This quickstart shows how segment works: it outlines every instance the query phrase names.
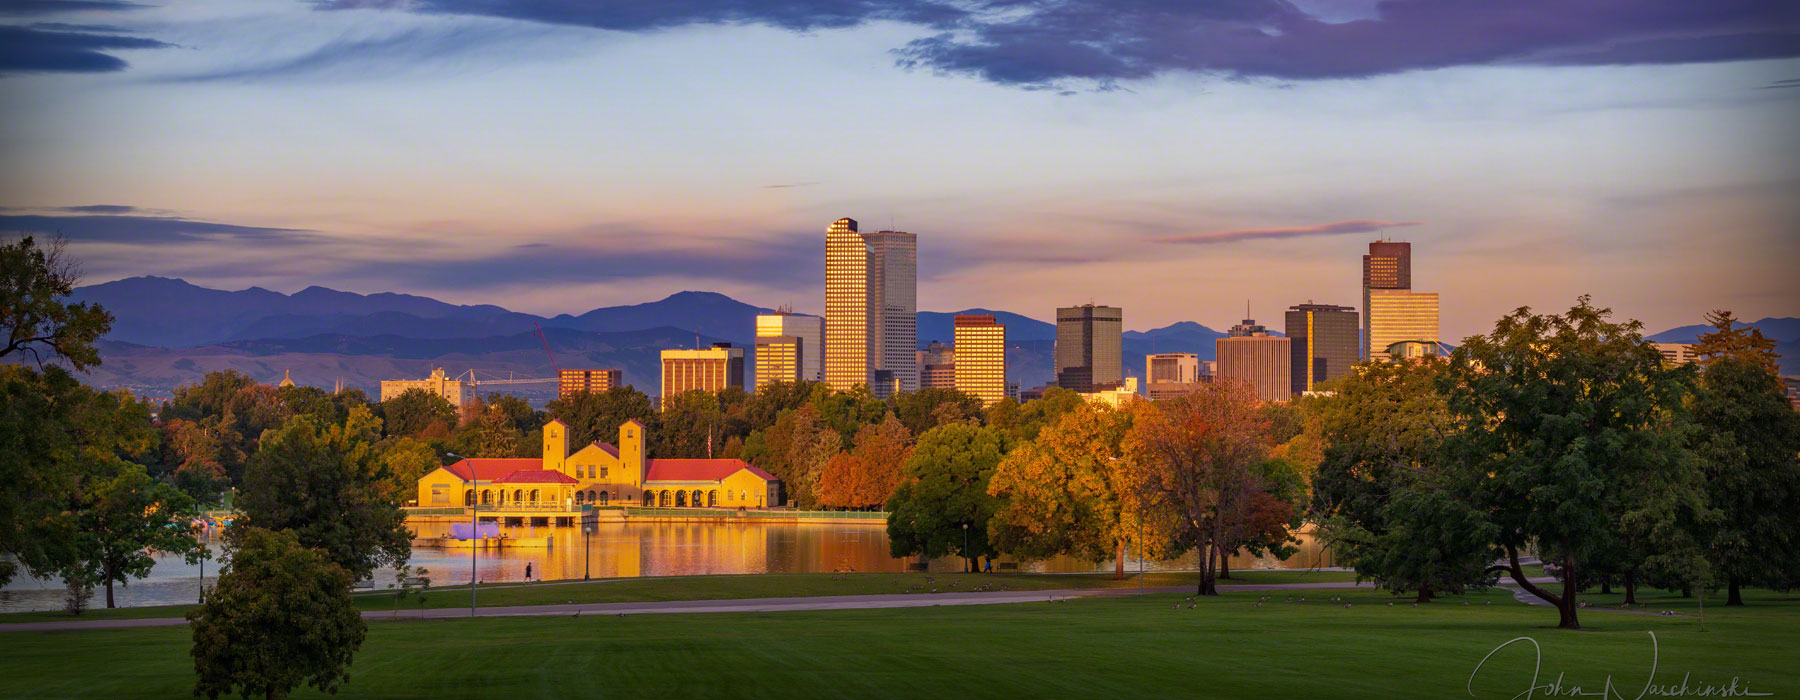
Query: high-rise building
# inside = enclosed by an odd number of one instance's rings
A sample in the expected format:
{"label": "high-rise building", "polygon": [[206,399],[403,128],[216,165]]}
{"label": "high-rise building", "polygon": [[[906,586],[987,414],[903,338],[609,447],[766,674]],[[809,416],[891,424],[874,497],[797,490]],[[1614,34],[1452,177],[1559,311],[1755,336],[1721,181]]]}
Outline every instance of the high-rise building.
{"label": "high-rise building", "polygon": [[730,343],[715,343],[712,347],[701,349],[671,349],[661,351],[662,370],[661,399],[666,402],[673,397],[689,391],[719,391],[728,388],[744,388],[744,360],[742,348],[732,347]]}
{"label": "high-rise building", "polygon": [[1169,398],[1193,391],[1201,384],[1201,363],[1195,353],[1161,353],[1146,356],[1146,392],[1153,401]]}
{"label": "high-rise building", "polygon": [[867,385],[880,397],[897,390],[910,391],[919,387],[916,360],[916,235],[890,231],[859,234],[856,220],[845,218],[835,221],[827,230],[824,381],[834,389],[847,390],[859,384]]}
{"label": "high-rise building", "polygon": [[[1248,382],[1259,399],[1266,401],[1286,401],[1291,398],[1292,364],[1291,342],[1290,338],[1270,336],[1265,330],[1256,330],[1247,335],[1236,335],[1216,339],[1217,374],[1214,381],[1235,381]],[[1248,319],[1242,325],[1261,328]]]}
{"label": "high-rise building", "polygon": [[617,369],[558,369],[559,398],[567,398],[575,394],[584,392],[601,393],[622,385],[622,371]]}
{"label": "high-rise building", "polygon": [[993,315],[956,315],[953,320],[954,325],[956,358],[954,372],[956,389],[981,399],[984,406],[991,405],[1007,397],[1006,367],[1006,345],[1005,326],[998,323]]}
{"label": "high-rise building", "polygon": [[1367,358],[1389,359],[1388,347],[1396,343],[1414,341],[1429,344],[1439,343],[1439,301],[1437,293],[1421,293],[1408,290],[1370,289],[1365,291],[1369,302],[1367,309]]}
{"label": "high-rise building", "polygon": [[458,408],[462,408],[465,398],[465,384],[461,381],[448,378],[442,367],[433,369],[428,378],[420,380],[383,380],[380,385],[380,401],[387,401],[398,397],[411,389],[419,389],[442,397]]}
{"label": "high-rise building", "polygon": [[780,311],[776,313],[756,316],[755,387],[759,389],[770,382],[821,381],[822,374],[823,318]]}
{"label": "high-rise building", "polygon": [[1057,385],[1083,394],[1117,388],[1122,385],[1123,374],[1122,357],[1122,311],[1118,307],[1087,305],[1059,308],[1057,312],[1057,337],[1055,351]]}
{"label": "high-rise building", "polygon": [[921,350],[917,351],[916,363],[920,370],[920,388],[955,388],[955,351],[953,347],[933,339]]}
{"label": "high-rise building", "polygon": [[1291,388],[1296,394],[1314,390],[1317,384],[1344,376],[1359,359],[1359,315],[1353,307],[1309,303],[1292,306],[1285,314],[1286,335],[1291,341]]}
{"label": "high-rise building", "polygon": [[1653,343],[1654,347],[1661,353],[1665,360],[1674,365],[1683,365],[1691,363],[1697,359],[1693,344],[1677,343]]}
{"label": "high-rise building", "polygon": [[1363,257],[1363,308],[1365,313],[1362,328],[1362,344],[1358,354],[1365,358],[1384,349],[1385,345],[1377,346],[1370,340],[1375,316],[1371,302],[1371,290],[1411,290],[1410,242],[1375,241],[1369,244],[1369,253]]}

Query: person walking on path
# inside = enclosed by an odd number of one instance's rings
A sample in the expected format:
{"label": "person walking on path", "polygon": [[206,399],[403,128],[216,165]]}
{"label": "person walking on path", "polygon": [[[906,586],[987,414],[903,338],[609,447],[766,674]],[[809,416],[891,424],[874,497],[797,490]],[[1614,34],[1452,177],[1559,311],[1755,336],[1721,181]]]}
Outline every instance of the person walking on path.
{"label": "person walking on path", "polygon": [[524,578],[527,582],[531,580],[532,572],[532,565],[528,562],[525,568],[525,573]]}

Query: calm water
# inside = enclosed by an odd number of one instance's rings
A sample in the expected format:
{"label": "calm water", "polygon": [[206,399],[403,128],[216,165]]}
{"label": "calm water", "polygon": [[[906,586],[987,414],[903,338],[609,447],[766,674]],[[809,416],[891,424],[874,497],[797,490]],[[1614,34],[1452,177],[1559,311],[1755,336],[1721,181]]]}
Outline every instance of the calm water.
{"label": "calm water", "polygon": [[[630,523],[601,523],[594,534],[584,538],[579,528],[503,528],[508,537],[555,537],[550,548],[480,550],[474,567],[483,583],[520,581],[530,564],[532,579],[598,578],[722,574],[845,572],[902,572],[913,559],[891,558],[883,523],[834,524],[720,523]],[[187,564],[178,557],[160,557],[149,577],[114,589],[120,607],[194,602],[198,597],[201,566]],[[0,590],[0,611],[60,610],[65,593],[60,581],[19,577]],[[433,586],[467,584],[471,568],[470,549],[414,548],[410,565],[427,569]],[[1305,568],[1333,566],[1328,552],[1304,535],[1301,553],[1285,561],[1240,556],[1233,559],[1232,568]],[[1019,565],[1022,571],[1057,573],[1111,571],[1113,561],[1095,563],[1062,557]],[[1149,571],[1193,570],[1196,559],[1191,555],[1178,560],[1143,562]],[[216,530],[207,537],[214,559],[204,565],[209,584],[218,572],[218,536]],[[932,560],[933,571],[961,570],[961,559]],[[386,588],[392,584],[392,570],[375,573],[376,586]],[[97,590],[93,607],[104,607],[104,592]],[[421,526],[421,535],[433,536],[438,526]],[[1136,571],[1140,562],[1128,557],[1127,570]]]}

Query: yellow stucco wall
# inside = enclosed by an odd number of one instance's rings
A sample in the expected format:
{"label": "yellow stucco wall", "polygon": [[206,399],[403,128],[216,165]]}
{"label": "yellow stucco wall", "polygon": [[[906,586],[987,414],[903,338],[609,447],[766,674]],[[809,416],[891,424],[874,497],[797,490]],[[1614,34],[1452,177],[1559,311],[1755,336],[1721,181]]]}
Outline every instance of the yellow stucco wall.
{"label": "yellow stucco wall", "polygon": [[464,505],[466,488],[464,480],[440,466],[427,474],[418,481],[417,505],[424,507],[459,507]]}

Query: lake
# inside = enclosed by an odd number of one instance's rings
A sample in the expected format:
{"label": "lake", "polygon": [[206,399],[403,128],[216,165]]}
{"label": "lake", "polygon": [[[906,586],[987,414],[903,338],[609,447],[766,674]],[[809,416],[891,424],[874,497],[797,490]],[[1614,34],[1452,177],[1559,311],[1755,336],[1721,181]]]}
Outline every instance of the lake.
{"label": "lake", "polygon": [[[528,564],[533,580],[689,575],[835,572],[902,572],[918,558],[898,559],[889,556],[884,523],[653,522],[642,520],[599,524],[593,535],[583,537],[580,528],[510,527],[501,530],[508,538],[554,537],[554,545],[548,548],[479,550],[475,565],[481,583],[522,581]],[[202,568],[174,557],[160,556],[149,577],[114,589],[120,607],[197,602]],[[0,612],[61,609],[65,593],[60,581],[20,576],[0,590]],[[433,586],[466,584],[470,580],[471,550],[415,547],[409,564],[427,569]],[[1233,569],[1333,567],[1329,551],[1304,534],[1300,553],[1286,560],[1237,556],[1232,561]],[[1064,556],[1047,560],[1020,563],[1020,571],[1055,573],[1112,571],[1113,561],[1089,562]],[[1193,570],[1196,560],[1192,554],[1177,560],[1142,562],[1149,571]],[[219,571],[219,535],[216,529],[206,534],[214,559],[203,564],[209,584]],[[932,571],[956,571],[963,566],[961,559],[945,558],[929,562]],[[376,586],[386,588],[392,584],[392,570],[375,573]],[[96,591],[93,607],[104,607],[104,591]],[[1135,572],[1141,564],[1128,556],[1126,568]]]}

